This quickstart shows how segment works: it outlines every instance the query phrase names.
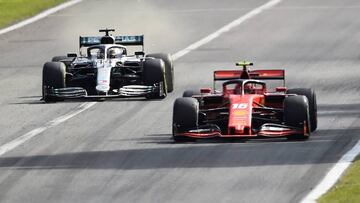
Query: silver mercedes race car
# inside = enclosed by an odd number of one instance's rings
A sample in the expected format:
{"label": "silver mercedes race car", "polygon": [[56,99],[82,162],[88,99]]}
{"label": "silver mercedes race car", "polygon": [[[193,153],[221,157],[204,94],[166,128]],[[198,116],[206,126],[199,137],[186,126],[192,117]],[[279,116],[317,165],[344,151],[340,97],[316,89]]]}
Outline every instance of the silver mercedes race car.
{"label": "silver mercedes race car", "polygon": [[[174,77],[173,63],[170,55],[161,53],[144,55],[144,35],[132,36],[112,36],[108,33],[116,31],[113,29],[98,30],[105,33],[105,36],[97,37],[80,37],[80,57],[76,54],[71,53],[66,56],[57,56],[53,57],[51,62],[45,63],[43,67],[43,75],[42,94],[44,102],[52,102],[75,98],[95,98],[118,97],[145,97],[149,99],[162,99],[166,97],[167,93],[172,92],[174,87],[173,81]],[[141,46],[142,50],[134,53],[134,55],[128,55],[126,46]],[[86,49],[86,54],[82,54],[82,49]]]}

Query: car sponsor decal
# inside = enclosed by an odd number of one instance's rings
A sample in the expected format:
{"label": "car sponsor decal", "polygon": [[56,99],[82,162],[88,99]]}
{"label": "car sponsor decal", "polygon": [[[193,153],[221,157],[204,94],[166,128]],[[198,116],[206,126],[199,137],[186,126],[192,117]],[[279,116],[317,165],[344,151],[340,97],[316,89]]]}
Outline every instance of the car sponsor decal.
{"label": "car sponsor decal", "polygon": [[248,113],[247,112],[246,110],[235,110],[234,112],[233,110],[233,115],[236,116],[244,116]]}
{"label": "car sponsor decal", "polygon": [[248,103],[236,103],[232,104],[232,109],[246,109],[248,107]]}

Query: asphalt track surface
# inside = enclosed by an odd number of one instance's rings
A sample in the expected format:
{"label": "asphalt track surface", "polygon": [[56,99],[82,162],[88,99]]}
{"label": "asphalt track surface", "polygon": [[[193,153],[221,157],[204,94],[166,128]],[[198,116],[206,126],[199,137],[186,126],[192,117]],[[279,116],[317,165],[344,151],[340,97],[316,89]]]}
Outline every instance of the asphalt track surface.
{"label": "asphalt track surface", "polygon": [[[148,101],[141,99],[119,99],[100,102],[70,119],[45,131],[16,148],[0,156],[0,202],[298,202],[319,182],[334,163],[359,140],[360,126],[359,80],[360,70],[360,17],[360,2],[356,0],[283,0],[280,4],[258,15],[214,40],[175,61],[176,90],[163,101]],[[47,104],[40,103],[42,64],[53,56],[77,51],[78,35],[97,35],[97,29],[107,27],[117,29],[117,34],[145,34],[146,53],[157,52],[175,53],[266,2],[265,0],[221,1],[212,0],[182,1],[152,0],[127,1],[107,0],[88,0],[27,26],[0,36],[0,145],[7,143],[33,130],[62,115],[72,112],[85,102],[76,101]],[[174,144],[170,138],[173,101],[185,90],[211,85],[213,69],[232,69],[235,62],[243,59],[252,60],[258,68],[286,68],[287,87],[311,87],[316,90],[318,98],[319,128],[307,142],[290,142],[283,139],[273,139],[242,142],[226,141],[201,141],[196,143]]]}

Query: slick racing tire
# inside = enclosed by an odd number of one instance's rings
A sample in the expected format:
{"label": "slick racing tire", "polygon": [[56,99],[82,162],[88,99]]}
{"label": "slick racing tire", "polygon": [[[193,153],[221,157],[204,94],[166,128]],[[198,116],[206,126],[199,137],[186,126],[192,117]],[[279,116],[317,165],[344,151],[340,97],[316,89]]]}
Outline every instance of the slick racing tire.
{"label": "slick racing tire", "polygon": [[52,58],[52,62],[58,62],[62,60],[68,59],[68,57],[66,56],[55,56]]}
{"label": "slick racing tire", "polygon": [[74,59],[74,57],[62,56],[55,56],[52,58],[52,62],[62,62],[67,66],[69,66]]}
{"label": "slick racing tire", "polygon": [[177,98],[175,101],[173,109],[173,138],[175,142],[194,141],[195,139],[190,137],[182,136],[177,136],[176,133],[183,132],[187,131],[187,130],[196,128],[198,126],[199,114],[199,104],[197,100],[193,98]]}
{"label": "slick racing tire", "polygon": [[145,84],[145,85],[152,86],[157,83],[160,87],[160,88],[159,92],[152,93],[147,95],[146,98],[151,99],[164,99],[167,95],[167,90],[165,74],[165,66],[164,62],[160,59],[156,59],[152,58],[154,59],[147,59],[144,61],[143,68],[143,80]]}
{"label": "slick racing tire", "polygon": [[289,96],[285,98],[284,103],[284,121],[285,125],[302,129],[304,128],[304,122],[306,122],[308,132],[306,133],[309,135],[305,135],[305,133],[294,135],[288,136],[288,139],[296,139],[305,140],[309,138],[310,134],[310,125],[309,106],[308,101],[306,97],[301,95],[297,95],[295,96]]}
{"label": "slick racing tire", "polygon": [[61,62],[46,62],[43,67],[42,88],[42,92],[43,100],[46,102],[54,102],[59,100],[61,100],[57,98],[49,95],[47,95],[47,90],[50,88],[54,88],[54,89],[58,88],[62,88],[66,87],[66,73],[65,68],[66,70],[65,64]]}
{"label": "slick racing tire", "polygon": [[187,90],[183,92],[183,97],[193,97],[191,96],[196,95],[200,94],[200,92],[195,90]]}
{"label": "slick racing tire", "polygon": [[294,94],[306,96],[308,100],[309,104],[310,125],[311,132],[315,131],[317,128],[317,103],[315,91],[309,88],[295,88],[293,89],[289,89],[287,92],[287,94]]}
{"label": "slick racing tire", "polygon": [[155,53],[153,54],[149,54],[145,57],[150,57],[157,58],[163,60],[163,61],[165,65],[165,74],[166,78],[167,92],[169,93],[173,92],[174,88],[174,67],[172,58],[170,54],[159,53]]}

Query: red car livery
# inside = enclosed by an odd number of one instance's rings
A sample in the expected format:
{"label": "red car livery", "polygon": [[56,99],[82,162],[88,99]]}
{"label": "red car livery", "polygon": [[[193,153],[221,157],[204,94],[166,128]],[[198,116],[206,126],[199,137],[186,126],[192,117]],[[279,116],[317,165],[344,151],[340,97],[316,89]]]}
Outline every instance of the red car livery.
{"label": "red car livery", "polygon": [[[173,139],[176,141],[190,141],[199,138],[225,137],[230,138],[279,137],[286,137],[290,139],[305,139],[309,138],[311,132],[317,129],[317,108],[315,92],[311,89],[305,88],[299,88],[289,89],[285,88],[285,74],[284,70],[249,70],[248,67],[253,63],[245,62],[237,63],[238,66],[242,66],[243,70],[220,70],[214,72],[214,88],[203,88],[199,91],[185,91],[182,98],[175,99],[173,113]],[[268,88],[264,80],[280,80],[284,83],[282,87],[277,87],[272,93]],[[216,85],[219,81],[223,82],[220,90],[216,90]]]}

